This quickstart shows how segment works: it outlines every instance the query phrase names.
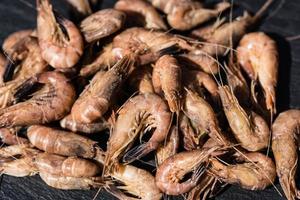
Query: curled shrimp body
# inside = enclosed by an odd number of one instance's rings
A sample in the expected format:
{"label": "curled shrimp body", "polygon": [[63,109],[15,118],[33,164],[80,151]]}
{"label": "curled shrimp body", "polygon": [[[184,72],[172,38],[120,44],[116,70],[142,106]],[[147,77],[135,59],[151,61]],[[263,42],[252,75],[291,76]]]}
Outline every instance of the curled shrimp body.
{"label": "curled shrimp body", "polygon": [[[203,163],[207,161],[209,157],[217,148],[210,148],[212,149],[207,149],[188,151],[179,153],[171,157],[166,160],[159,166],[158,166],[155,178],[157,187],[163,192],[169,195],[177,195],[182,194],[188,192],[196,186],[200,178],[204,171]],[[194,171],[192,177],[188,180],[184,182],[180,183],[180,181],[187,173]]]}
{"label": "curled shrimp body", "polygon": [[4,41],[2,45],[2,47],[3,51],[9,55],[14,51],[15,45],[19,43],[22,40],[26,38],[32,34],[33,30],[29,29],[25,30],[23,30],[15,32],[9,35]]}
{"label": "curled shrimp body", "polygon": [[159,144],[163,142],[166,137],[168,133],[171,122],[171,114],[166,103],[158,96],[150,93],[146,93],[134,97],[130,99],[126,102],[118,113],[117,120],[110,137],[107,146],[107,150],[105,166],[109,168],[113,163],[117,162],[120,157],[132,144],[136,138],[144,132],[155,128],[149,141],[134,148],[127,152],[123,159],[126,162],[130,162],[136,159],[138,159],[150,152],[158,148]]}
{"label": "curled shrimp body", "polygon": [[141,0],[120,0],[114,5],[115,9],[123,11],[127,14],[127,19],[128,23],[132,23],[132,20],[135,23],[139,24],[139,20],[143,21],[145,21],[140,23],[144,23],[144,27],[149,29],[166,30],[167,30],[167,26],[163,20],[163,19],[154,7],[149,3],[145,1]]}
{"label": "curled shrimp body", "polygon": [[212,174],[220,179],[225,182],[233,184],[237,184],[246,189],[253,190],[262,190],[274,183],[276,176],[276,171],[275,166],[272,159],[260,153],[248,153],[243,156],[238,156],[238,160],[241,164],[230,165],[226,166],[221,162],[216,159],[210,159],[211,166],[210,170],[209,170]]}
{"label": "curled shrimp body", "polygon": [[166,159],[176,154],[178,150],[179,146],[179,137],[178,128],[174,126],[171,129],[167,139],[166,138],[166,142],[162,144],[161,145],[157,150],[156,155],[157,164],[159,165],[163,163]]}
{"label": "curled shrimp body", "polygon": [[[166,100],[167,100],[171,112],[174,112],[179,113],[179,112],[181,108],[181,102],[182,94],[181,96],[182,84],[181,86],[182,78],[182,73],[181,68],[175,58],[169,55],[165,55],[160,58],[159,58],[154,67],[153,78],[153,84],[156,92],[159,93],[159,91],[157,91],[157,85],[160,85],[154,82],[156,81],[154,80],[158,79],[162,90]],[[159,77],[158,78],[154,77],[154,76],[158,75]]]}
{"label": "curled shrimp body", "polygon": [[92,14],[83,20],[80,24],[81,32],[82,32],[84,37],[87,42],[91,43],[113,34],[114,33],[121,29],[124,23],[126,17],[124,13],[120,11],[113,9],[104,9]]}
{"label": "curled shrimp body", "polygon": [[111,177],[125,185],[123,186],[117,186],[117,188],[124,190],[128,193],[137,197],[139,198],[134,198],[128,197],[124,194],[119,191],[115,189],[110,190],[109,192],[116,196],[117,198],[122,199],[128,199],[135,200],[133,199],[152,200],[160,200],[162,196],[162,194],[155,184],[155,179],[152,174],[147,171],[130,165],[125,165],[119,164],[114,166],[113,171],[112,169]]}
{"label": "curled shrimp body", "polygon": [[254,112],[251,112],[249,116],[245,111],[239,104],[238,100],[230,90],[228,86],[219,87],[219,92],[225,114],[229,123],[229,125],[236,139],[240,142],[241,146],[249,151],[258,151],[268,146],[269,128],[267,124],[263,118]]}
{"label": "curled shrimp body", "polygon": [[[33,97],[28,100],[0,110],[0,127],[15,126],[23,126],[35,124],[41,124],[48,123],[54,121],[59,120],[67,114],[71,109],[71,107],[75,99],[75,91],[72,85],[67,81],[69,81],[65,76],[60,73],[56,72],[46,72],[36,76],[29,80],[29,88],[31,80],[35,83],[43,84],[42,88],[33,94]],[[26,83],[22,89],[26,91],[28,86]]]}
{"label": "curled shrimp body", "polygon": [[275,89],[277,85],[278,67],[279,63],[278,58],[279,57],[275,41],[268,36],[262,32],[253,32],[245,35],[241,40],[237,49],[237,58],[239,63],[253,81],[259,81],[260,84],[264,92],[265,98],[266,108],[272,113],[270,114],[276,113],[276,93]]}
{"label": "curled shrimp body", "polygon": [[175,35],[169,34],[164,32],[148,30],[144,28],[138,28],[136,27],[127,29],[121,33],[114,37],[113,42],[104,49],[101,54],[97,57],[95,61],[90,64],[83,67],[80,72],[80,75],[84,77],[92,75],[101,69],[105,69],[109,66],[113,66],[119,59],[125,55],[129,55],[133,56],[135,60],[138,65],[145,65],[154,62],[161,57],[161,55],[176,51],[179,49],[190,51],[194,50],[196,48],[187,41]]}
{"label": "curled shrimp body", "polygon": [[201,132],[201,135],[206,133],[212,138],[218,142],[219,144],[228,145],[228,142],[221,132],[220,128],[219,127],[217,118],[214,112],[212,107],[205,100],[195,93],[191,91],[187,91],[186,94],[184,105],[184,112],[186,115],[190,120],[193,126],[193,127],[197,128],[197,130]]}
{"label": "curled shrimp body", "polygon": [[121,85],[127,77],[129,73],[132,63],[129,58],[130,57],[125,56],[113,67],[109,71],[105,72],[98,72],[94,77],[89,85],[75,102],[72,108],[70,116],[67,116],[64,121],[60,122],[64,128],[68,120],[69,120],[84,124],[84,123],[89,124],[94,123],[100,120],[103,115],[107,112],[109,108],[112,103],[112,101]]}
{"label": "curled shrimp body", "polygon": [[55,68],[59,68],[64,69],[73,67],[79,60],[83,52],[84,45],[83,44],[83,40],[79,30],[71,21],[57,17],[53,14],[52,6],[48,0],[37,0],[37,8],[38,12],[37,23],[37,33],[40,47],[42,52],[42,56],[49,64]]}
{"label": "curled shrimp body", "polygon": [[227,2],[222,2],[217,4],[214,9],[210,9],[204,8],[202,4],[196,1],[190,0],[150,0],[154,6],[160,9],[167,14],[167,19],[172,28],[183,31],[192,29],[192,28],[201,24],[209,20],[218,16],[222,12],[229,8],[230,4]]}
{"label": "curled shrimp body", "polygon": [[99,166],[92,162],[87,160],[75,157],[65,157],[57,155],[46,153],[42,153],[37,155],[35,159],[35,164],[40,172],[44,172],[56,175],[74,177],[93,177],[97,175],[100,171],[100,170]]}
{"label": "curled shrimp body", "polygon": [[[296,172],[297,168],[298,158],[297,138],[299,138],[300,110],[289,110],[279,114],[272,126],[272,148],[275,160],[277,173],[280,183],[285,195],[288,200],[292,200],[300,198],[300,190],[297,189],[295,177]],[[299,148],[299,142],[298,145]]]}
{"label": "curled shrimp body", "polygon": [[105,185],[104,180],[100,177],[71,177],[56,175],[48,173],[42,172],[43,173],[39,173],[39,174],[41,178],[47,185],[57,189],[68,190],[90,190],[90,189],[103,187]]}
{"label": "curled shrimp body", "polygon": [[29,142],[28,139],[17,136],[17,131],[18,133],[19,128],[0,128],[0,134],[1,142],[8,145],[26,144],[30,143]]}

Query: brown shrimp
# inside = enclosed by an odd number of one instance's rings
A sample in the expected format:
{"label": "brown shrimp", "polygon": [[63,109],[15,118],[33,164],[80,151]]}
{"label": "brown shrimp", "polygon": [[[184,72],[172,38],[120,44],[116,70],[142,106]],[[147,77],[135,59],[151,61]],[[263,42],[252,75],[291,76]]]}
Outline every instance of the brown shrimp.
{"label": "brown shrimp", "polygon": [[160,165],[168,158],[176,154],[178,150],[179,146],[179,136],[178,129],[176,126],[172,126],[170,130],[170,132],[167,139],[166,139],[165,143],[161,144],[160,148],[159,146],[156,152],[156,160],[158,165]]}
{"label": "brown shrimp", "polygon": [[265,120],[259,115],[252,111],[248,115],[246,112],[239,104],[237,99],[228,86],[219,86],[219,92],[225,114],[229,123],[229,125],[235,137],[242,147],[249,151],[258,151],[268,146],[268,140],[270,131],[268,126]]}
{"label": "brown shrimp", "polygon": [[43,173],[39,173],[39,174],[41,178],[47,185],[57,189],[68,190],[88,190],[96,188],[100,188],[104,186],[105,186],[105,181],[100,177],[70,177],[58,175],[42,172]]}
{"label": "brown shrimp", "polygon": [[228,145],[229,144],[227,140],[220,130],[218,123],[218,121],[213,109],[208,102],[205,101],[205,100],[195,93],[189,90],[187,90],[183,110],[186,116],[190,119],[193,126],[194,127],[199,131],[201,135],[206,133],[212,138],[220,144],[224,145]]}
{"label": "brown shrimp", "polygon": [[[41,89],[34,93],[32,97],[28,100],[0,110],[0,127],[15,126],[23,126],[35,124],[41,124],[48,123],[54,121],[59,120],[67,114],[71,109],[71,107],[75,99],[75,91],[73,87],[69,82],[69,81],[63,74],[56,72],[46,72],[36,76],[31,79],[35,83],[42,84],[43,86]],[[25,91],[29,89],[27,84],[24,84],[22,89]],[[29,87],[32,87],[32,83],[30,82]]]}
{"label": "brown shrimp", "polygon": [[142,138],[143,133],[155,128],[149,141],[134,148],[127,152],[123,159],[126,162],[131,162],[142,157],[148,153],[158,148],[159,144],[163,142],[169,132],[172,116],[166,103],[157,95],[150,93],[141,94],[130,99],[125,103],[118,113],[118,116],[107,145],[107,149],[105,167],[109,170],[113,163],[117,162],[121,155],[125,153],[132,145],[133,141],[140,135]]}
{"label": "brown shrimp", "polygon": [[191,51],[196,48],[187,41],[181,37],[163,32],[157,31],[153,31],[142,28],[135,27],[127,29],[118,35],[114,38],[112,43],[108,45],[92,63],[83,67],[80,72],[80,75],[86,77],[94,74],[101,69],[105,70],[109,66],[113,65],[121,58],[125,55],[129,54],[134,57],[137,64],[140,65],[145,65],[154,62],[163,55],[166,54],[171,53],[180,49]]}
{"label": "brown shrimp", "polygon": [[196,149],[199,147],[200,147],[200,139],[202,135],[201,132],[196,132],[192,126],[190,121],[188,117],[184,114],[182,112],[179,117],[179,123],[180,132],[183,137],[183,145],[184,149],[188,151]]}
{"label": "brown shrimp", "polygon": [[17,136],[17,133],[20,128],[21,127],[17,127],[15,128],[0,128],[0,134],[1,142],[8,145],[26,144],[30,143],[29,142],[28,139]]}
{"label": "brown shrimp", "polygon": [[27,133],[28,138],[32,145],[48,153],[52,153],[64,156],[76,156],[85,158],[94,159],[99,162],[103,164],[104,159],[102,150],[96,146],[96,142],[80,135],[69,132],[51,128],[44,126],[35,125],[28,128]]}
{"label": "brown shrimp", "polygon": [[84,46],[82,37],[77,27],[70,21],[66,19],[56,16],[53,11],[52,6],[48,0],[37,0],[37,8],[38,12],[37,21],[37,32],[39,43],[41,50],[42,56],[49,64],[55,68],[60,68],[64,69],[73,67],[77,63],[81,57],[83,53]]}
{"label": "brown shrimp", "polygon": [[219,23],[218,25],[211,34],[210,36],[206,36],[204,45],[203,46],[201,50],[213,56],[221,55],[221,56],[225,54],[229,50],[227,49],[232,48],[231,44],[236,45],[245,33],[249,31],[252,27],[254,25],[261,19],[264,12],[273,1],[274,0],[267,0],[265,3],[257,13],[253,16],[252,16],[247,12],[245,12],[243,16],[239,17],[233,21],[231,22],[223,23]]}
{"label": "brown shrimp", "polygon": [[114,8],[121,11],[125,12],[127,16],[127,20],[126,21],[130,24],[137,26],[135,24],[140,25],[140,24],[146,28],[150,29],[163,30],[167,30],[167,26],[164,21],[163,19],[154,7],[149,3],[143,0],[120,0],[115,4]]}
{"label": "brown shrimp", "polygon": [[289,110],[279,114],[272,126],[272,148],[275,160],[277,173],[280,183],[285,195],[288,200],[294,200],[300,198],[300,190],[297,189],[295,177],[296,171],[297,170],[298,156],[297,152],[299,148],[299,142],[297,142],[297,138],[299,139],[300,110]]}
{"label": "brown shrimp", "polygon": [[263,190],[268,186],[272,185],[275,180],[276,176],[276,171],[275,166],[272,159],[261,153],[254,152],[256,153],[246,153],[244,156],[240,155],[237,160],[244,163],[231,165],[226,165],[214,158],[210,160],[211,167],[208,171],[223,181],[232,184],[237,184],[246,189],[253,190]]}
{"label": "brown shrimp", "polygon": [[[130,165],[125,165],[119,164],[114,166],[110,176],[119,182],[120,182],[125,185],[123,186],[116,186],[117,189],[113,187],[109,188],[108,191],[109,192],[115,196],[120,199],[128,199],[132,200],[136,199],[149,200],[160,200],[162,196],[162,194],[155,184],[155,179],[152,174],[147,171]],[[128,197],[124,194],[122,192],[118,191],[118,189],[124,190],[128,193],[133,195],[137,197],[138,198]]]}
{"label": "brown shrimp", "polygon": [[83,20],[80,24],[81,31],[86,41],[90,43],[97,41],[103,38],[111,35],[121,29],[123,26],[126,16],[123,12],[113,9],[104,9],[92,14]]}
{"label": "brown shrimp", "polygon": [[[180,66],[175,58],[169,55],[165,55],[160,58],[159,58],[154,67],[153,72],[152,78],[155,91],[155,92],[159,94],[160,90],[163,92],[164,96],[168,103],[171,112],[175,112],[178,114],[181,109],[182,101],[182,73],[181,66]],[[159,84],[154,81],[158,79],[159,79]],[[158,85],[162,88],[161,89],[157,89],[157,85]],[[155,76],[160,76],[156,78]]]}
{"label": "brown shrimp", "polygon": [[155,93],[154,88],[152,82],[152,74],[151,67],[147,66],[141,66],[137,68],[129,75],[128,81],[129,79],[129,84],[132,89],[133,87],[135,91],[139,91],[140,94],[147,93]]}
{"label": "brown shrimp", "polygon": [[41,153],[36,156],[35,160],[35,164],[40,172],[44,172],[56,175],[74,177],[93,177],[100,173],[100,167],[96,164],[91,161],[80,158],[74,157],[65,157],[53,154],[45,153]]}
{"label": "brown shrimp", "polygon": [[[214,147],[216,148],[198,150],[188,151],[179,153],[171,157],[166,160],[159,166],[158,166],[155,178],[156,184],[160,190],[168,195],[177,195],[182,194],[188,192],[196,186],[200,179],[202,174],[205,172],[204,162],[208,161],[209,156],[211,156],[219,147]],[[180,180],[187,174],[193,171],[192,177],[186,181],[180,183]]]}
{"label": "brown shrimp", "polygon": [[222,2],[215,5],[213,9],[208,9],[203,7],[203,5],[199,2],[191,0],[150,0],[154,6],[163,11],[167,15],[167,19],[172,28],[183,31],[189,30],[209,20],[218,16],[222,12],[229,8],[230,4],[227,2]]}
{"label": "brown shrimp", "polygon": [[15,45],[26,38],[32,34],[33,30],[29,29],[25,29],[27,30],[23,30],[12,33],[5,39],[2,45],[2,48],[5,53],[9,55],[14,51],[15,47]]}
{"label": "brown shrimp", "polygon": [[[274,40],[262,32],[253,32],[245,35],[241,40],[237,49],[237,57],[238,61],[241,66],[251,79],[253,82],[259,81],[260,84],[264,92],[266,108],[270,111],[271,115],[276,112],[276,90],[278,74],[278,66],[279,64],[277,46]],[[253,95],[255,95],[255,91],[252,91]]]}
{"label": "brown shrimp", "polygon": [[75,102],[72,108],[71,113],[60,123],[64,128],[69,121],[74,121],[74,123],[89,124],[94,123],[100,120],[103,115],[107,112],[113,100],[121,85],[127,77],[131,68],[133,63],[131,62],[129,57],[125,56],[113,67],[108,71],[104,73],[100,71],[94,77],[89,85]]}

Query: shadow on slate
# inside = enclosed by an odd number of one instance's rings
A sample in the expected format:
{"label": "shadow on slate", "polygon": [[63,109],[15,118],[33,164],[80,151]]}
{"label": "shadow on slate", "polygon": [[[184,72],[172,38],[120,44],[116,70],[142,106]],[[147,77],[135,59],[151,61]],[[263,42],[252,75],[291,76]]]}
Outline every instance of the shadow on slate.
{"label": "shadow on slate", "polygon": [[[287,0],[274,0],[274,4],[270,9],[271,17],[266,18],[259,29],[268,33],[271,37],[275,39],[279,47],[280,59],[280,66],[277,99],[278,107],[278,111],[282,111],[291,107],[296,108],[300,108],[300,57],[300,41],[286,41],[286,37],[300,34],[300,26],[296,26],[300,23],[300,5],[297,1]],[[38,176],[22,178],[17,178],[4,175],[0,181],[0,200],[50,200],[54,199],[63,200],[92,200],[98,190],[86,191],[64,191],[48,187]],[[1,25],[0,38],[1,45],[6,36],[15,31],[22,29],[35,27],[36,19],[35,0],[0,0],[0,23]],[[286,198],[280,196],[272,186],[263,191],[252,191],[244,190],[237,186],[229,186],[221,194],[213,199],[220,200],[253,200],[282,200]],[[264,2],[264,0],[236,0],[235,3],[248,10],[255,12]],[[54,7],[64,16],[68,16],[70,13],[65,2],[61,0],[52,0]],[[97,200],[112,199],[116,199],[102,190],[101,193],[97,196]],[[103,7],[107,8],[113,6],[115,1],[111,0],[103,0]],[[277,179],[276,187],[282,192]],[[100,139],[106,139],[106,136],[101,136]],[[298,185],[300,185],[299,176],[298,177]],[[172,197],[171,199],[180,199]]]}

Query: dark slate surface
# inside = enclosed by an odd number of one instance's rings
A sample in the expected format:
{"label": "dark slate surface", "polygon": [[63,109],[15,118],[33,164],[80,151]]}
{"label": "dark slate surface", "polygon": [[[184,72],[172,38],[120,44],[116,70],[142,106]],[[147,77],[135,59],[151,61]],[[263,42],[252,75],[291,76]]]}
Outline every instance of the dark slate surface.
{"label": "dark slate surface", "polygon": [[[278,91],[278,103],[279,111],[289,108],[300,108],[300,87],[298,86],[300,81],[300,40],[290,41],[286,40],[286,38],[300,34],[300,0],[274,0],[275,2],[269,10],[269,17],[264,20],[260,29],[270,34],[276,40],[279,45],[279,49],[281,58]],[[86,199],[92,200],[97,191],[63,191],[54,189],[46,186],[38,176],[25,178],[16,178],[3,175],[1,180],[0,191],[0,199],[5,200],[19,200],[23,199],[30,200],[72,200]],[[3,40],[8,34],[20,29],[35,27],[36,14],[34,6],[34,0],[0,0],[0,43],[2,44]],[[272,186],[263,191],[248,191],[241,189],[237,186],[231,186],[214,199],[221,200],[237,199],[250,200],[254,199],[259,200],[279,200],[283,199]],[[233,1],[246,9],[255,12],[265,0],[237,0]],[[69,16],[63,0],[53,0],[54,7],[65,16]],[[105,199],[115,199],[103,191],[97,197],[98,200]],[[109,7],[113,5],[114,1],[105,0],[104,3],[105,7]],[[276,186],[281,190],[277,180]],[[300,185],[300,180],[298,177],[298,182]]]}

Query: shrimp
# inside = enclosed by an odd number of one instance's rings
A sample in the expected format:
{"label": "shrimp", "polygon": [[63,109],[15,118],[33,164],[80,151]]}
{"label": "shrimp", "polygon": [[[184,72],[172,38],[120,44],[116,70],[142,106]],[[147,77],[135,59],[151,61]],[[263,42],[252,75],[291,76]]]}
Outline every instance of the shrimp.
{"label": "shrimp", "polygon": [[114,9],[105,9],[97,12],[89,16],[83,20],[80,24],[80,28],[83,35],[85,39],[88,43],[91,43],[99,40],[103,38],[111,35],[116,32],[122,28],[126,17],[125,13],[122,12]]}
{"label": "shrimp", "polygon": [[155,179],[152,174],[145,170],[141,169],[138,168],[131,165],[125,165],[119,164],[114,166],[113,171],[112,169],[111,177],[125,185],[123,186],[117,186],[117,188],[124,190],[128,193],[133,195],[137,197],[138,198],[133,198],[125,196],[126,195],[122,193],[112,187],[108,189],[108,193],[109,192],[115,196],[120,199],[128,199],[135,200],[133,199],[152,200],[160,200],[162,196],[162,194],[155,184]]}
{"label": "shrimp", "polygon": [[180,49],[189,51],[193,51],[197,48],[181,37],[163,32],[157,31],[153,31],[142,28],[135,27],[127,29],[121,33],[114,37],[113,42],[104,48],[104,49],[96,59],[90,64],[83,67],[80,72],[80,75],[86,77],[94,74],[100,70],[105,70],[109,66],[113,65],[121,58],[125,55],[129,54],[134,57],[137,65],[145,65],[154,62],[162,56],[162,55],[171,53]]}
{"label": "shrimp", "polygon": [[300,190],[297,189],[295,177],[297,166],[298,161],[297,146],[299,147],[299,142],[297,143],[297,138],[299,138],[300,110],[289,110],[279,114],[272,126],[272,148],[275,160],[277,173],[280,183],[285,195],[288,200],[292,200],[300,198]]}
{"label": "shrimp", "polygon": [[5,71],[5,67],[6,59],[2,53],[0,53],[0,84],[1,86],[4,82],[3,78]]}
{"label": "shrimp", "polygon": [[[245,35],[241,40],[239,45],[237,49],[237,58],[240,65],[248,75],[254,83],[258,80],[264,92],[266,108],[270,111],[271,115],[276,112],[276,90],[278,75],[278,67],[279,63],[278,58],[279,57],[276,44],[274,40],[273,40],[263,32],[253,32]],[[255,95],[254,91],[251,92]]]}
{"label": "shrimp", "polygon": [[262,190],[274,183],[276,176],[276,171],[275,166],[272,159],[260,153],[254,152],[256,153],[246,153],[244,156],[246,157],[240,156],[238,158],[238,162],[244,162],[240,164],[230,165],[226,166],[221,162],[214,158],[210,160],[211,168],[209,168],[209,172],[223,181],[232,184],[237,184],[246,189],[253,190]]}
{"label": "shrimp", "polygon": [[82,37],[77,27],[70,21],[66,19],[56,16],[53,11],[52,6],[48,0],[37,0],[37,8],[38,12],[37,21],[37,33],[43,59],[47,61],[49,64],[55,68],[61,69],[70,68],[74,66],[78,62],[81,57],[83,53],[84,46]]}
{"label": "shrimp", "polygon": [[[177,195],[182,194],[188,192],[196,186],[205,171],[204,163],[208,161],[209,157],[220,147],[214,147],[216,148],[197,150],[189,151],[178,153],[164,161],[160,166],[158,166],[155,178],[156,184],[160,190],[168,195]],[[192,177],[186,181],[180,183],[180,180],[183,179],[184,175],[188,174],[189,172],[193,172]]]}
{"label": "shrimp", "polygon": [[159,144],[163,142],[169,132],[172,116],[166,103],[157,95],[151,93],[141,94],[130,99],[126,102],[118,113],[118,116],[107,145],[107,149],[105,161],[106,173],[116,161],[117,162],[121,155],[129,149],[136,138],[143,133],[155,128],[149,141],[132,149],[126,153],[123,159],[126,162],[131,162],[142,157],[148,153],[158,148]]}
{"label": "shrimp", "polygon": [[127,77],[131,68],[133,63],[131,62],[129,57],[125,56],[113,67],[108,71],[104,73],[100,71],[94,77],[89,85],[75,102],[72,108],[70,116],[65,117],[66,122],[61,123],[65,128],[64,124],[69,120],[84,124],[84,123],[89,124],[96,122],[107,112],[109,108],[112,103],[114,97],[118,91],[121,85]]}
{"label": "shrimp", "polygon": [[[182,73],[181,68],[175,58],[169,55],[165,55],[160,58],[159,58],[154,67],[153,71],[155,71],[156,73],[153,72],[153,84],[156,92],[158,93],[155,81],[157,79],[159,79],[159,84],[168,103],[171,112],[174,112],[179,113],[182,103],[181,97],[182,98],[181,92],[182,88]],[[158,77],[160,78],[155,78],[156,75],[160,76]]]}
{"label": "shrimp", "polygon": [[228,86],[219,87],[219,92],[225,114],[229,123],[229,125],[235,137],[242,147],[249,151],[258,151],[268,146],[269,128],[267,124],[263,118],[254,112],[252,110],[248,115],[245,111],[239,104],[238,100],[230,90]]}
{"label": "shrimp", "polygon": [[139,91],[140,94],[149,93],[155,93],[154,91],[154,87],[152,83],[152,74],[151,67],[147,66],[143,67],[143,66],[136,68],[130,75],[128,79],[129,80],[129,84],[132,89],[133,87],[135,91]]}
{"label": "shrimp", "polygon": [[[41,89],[34,93],[32,97],[28,100],[0,110],[0,127],[15,126],[23,126],[35,124],[41,124],[48,123],[54,121],[59,120],[65,116],[70,110],[73,103],[75,99],[75,91],[72,85],[67,81],[69,81],[65,76],[60,73],[56,72],[46,72],[36,76],[31,79],[35,83],[42,84],[43,86]],[[22,89],[24,93],[24,91],[28,90],[26,83]]]}
{"label": "shrimp", "polygon": [[184,54],[180,55],[181,60],[189,65],[193,66],[196,69],[202,70],[207,73],[210,74],[217,74],[219,71],[219,65],[217,61],[212,57],[208,55],[205,54],[205,52],[197,50]]}
{"label": "shrimp", "polygon": [[244,13],[244,15],[231,22],[223,23],[219,23],[210,36],[206,36],[205,42],[201,50],[213,56],[224,55],[228,50],[231,46],[231,44],[235,46],[246,32],[248,32],[262,17],[265,11],[274,0],[267,0],[258,12],[253,16],[252,16],[247,12]]}
{"label": "shrimp", "polygon": [[186,31],[191,29],[209,20],[218,16],[222,12],[229,8],[230,4],[227,2],[222,2],[215,5],[213,9],[204,8],[202,4],[196,1],[190,0],[150,0],[155,7],[163,11],[167,15],[167,19],[171,27],[177,30]]}
{"label": "shrimp", "polygon": [[100,188],[104,186],[105,186],[105,181],[100,177],[71,177],[56,175],[48,173],[42,172],[43,173],[39,173],[39,174],[41,178],[47,185],[57,189],[68,190],[89,190],[95,188]]}
{"label": "shrimp", "polygon": [[166,159],[176,154],[178,150],[179,146],[179,136],[178,129],[176,126],[172,126],[171,130],[165,143],[166,144],[162,144],[157,150],[156,155],[157,164],[159,165],[163,163]]}
{"label": "shrimp", "polygon": [[220,144],[225,145],[225,146],[229,144],[227,140],[221,132],[221,131],[219,127],[217,118],[214,112],[212,107],[202,98],[195,93],[191,91],[187,90],[183,110],[186,116],[190,119],[193,126],[194,127],[201,133],[197,135],[201,135],[206,133],[212,138]]}
{"label": "shrimp", "polygon": [[103,153],[100,148],[96,146],[96,142],[80,135],[69,132],[51,128],[44,126],[35,125],[29,127],[27,131],[27,136],[32,145],[46,152],[60,155],[65,156],[76,156],[90,159],[94,159],[100,163],[103,163],[104,160]]}
{"label": "shrimp", "polygon": [[41,153],[36,156],[35,160],[35,164],[40,172],[51,173],[49,174],[56,175],[74,177],[93,177],[97,175],[100,171],[100,169],[98,165],[88,160],[83,159],[75,157],[65,157],[57,155],[46,153]]}
{"label": "shrimp", "polygon": [[4,41],[2,45],[2,48],[5,53],[9,55],[11,55],[15,48],[16,44],[23,40],[29,36],[33,33],[33,30],[29,29],[25,29],[27,30],[23,30],[15,32],[9,35]]}
{"label": "shrimp", "polygon": [[114,5],[115,9],[120,10],[126,13],[127,17],[126,21],[130,24],[137,25],[141,25],[148,29],[165,30],[167,30],[167,26],[164,21],[163,19],[154,7],[149,3],[145,1],[141,0],[120,0]]}
{"label": "shrimp", "polygon": [[10,145],[24,144],[28,144],[30,142],[25,138],[24,138],[17,136],[17,133],[20,128],[18,127],[16,128],[0,128],[0,136],[2,143],[4,143]]}

